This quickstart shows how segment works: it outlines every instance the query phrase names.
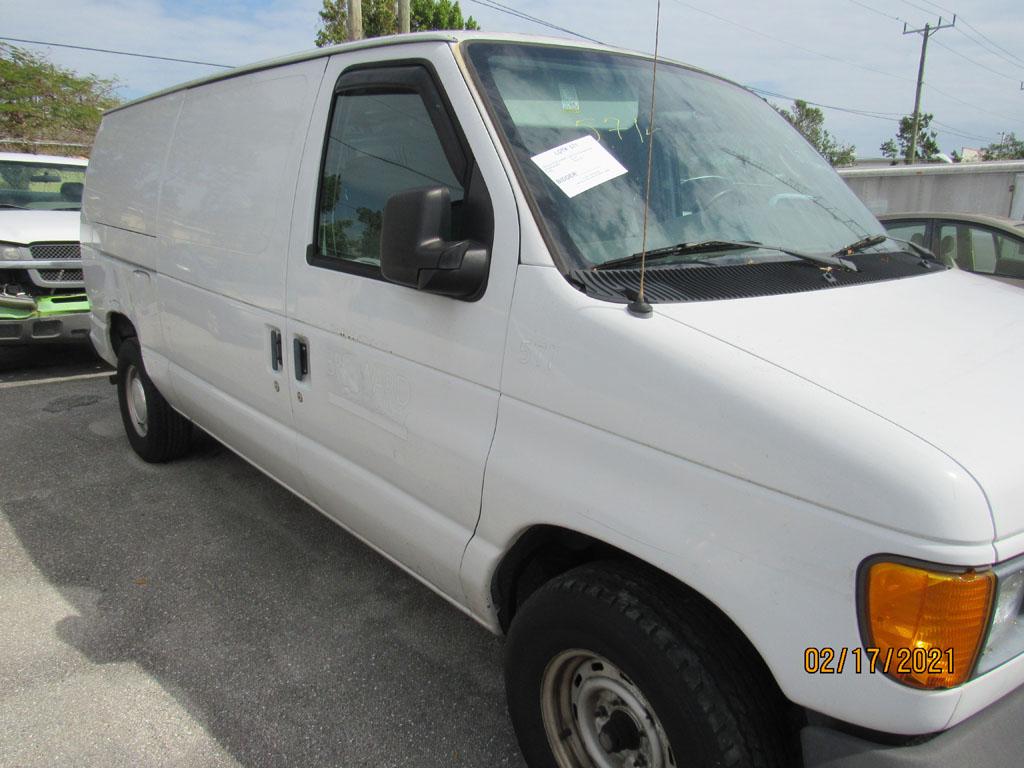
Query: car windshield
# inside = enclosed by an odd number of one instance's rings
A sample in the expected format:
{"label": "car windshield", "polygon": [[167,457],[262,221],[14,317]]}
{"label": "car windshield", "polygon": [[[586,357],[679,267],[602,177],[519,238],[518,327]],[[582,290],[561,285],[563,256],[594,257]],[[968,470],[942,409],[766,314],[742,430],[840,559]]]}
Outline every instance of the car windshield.
{"label": "car windshield", "polygon": [[[647,177],[652,61],[640,57],[581,49],[539,45],[472,42],[466,46],[478,83],[492,109],[562,269],[586,269],[639,252],[643,245],[644,196]],[[646,249],[713,240],[751,242],[828,255],[859,239],[885,231],[828,164],[769,104],[745,89],[683,66],[659,63]],[[718,256],[705,254],[677,259],[739,264],[791,258],[774,250],[735,249]]]}
{"label": "car windshield", "polygon": [[0,160],[0,208],[13,208],[55,210],[80,210],[84,185],[86,167],[82,165],[30,161]]}

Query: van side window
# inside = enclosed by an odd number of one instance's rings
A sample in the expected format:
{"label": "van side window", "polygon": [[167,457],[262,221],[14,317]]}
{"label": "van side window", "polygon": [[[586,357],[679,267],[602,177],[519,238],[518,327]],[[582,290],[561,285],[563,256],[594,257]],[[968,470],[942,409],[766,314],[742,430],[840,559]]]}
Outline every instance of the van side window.
{"label": "van side window", "polygon": [[452,202],[457,203],[465,197],[463,187],[451,168],[422,96],[417,91],[369,88],[341,93],[336,96],[321,180],[318,207],[317,250],[320,257],[339,260],[359,272],[370,273],[379,270],[381,225],[386,201],[395,193],[417,187],[443,185],[449,187]]}

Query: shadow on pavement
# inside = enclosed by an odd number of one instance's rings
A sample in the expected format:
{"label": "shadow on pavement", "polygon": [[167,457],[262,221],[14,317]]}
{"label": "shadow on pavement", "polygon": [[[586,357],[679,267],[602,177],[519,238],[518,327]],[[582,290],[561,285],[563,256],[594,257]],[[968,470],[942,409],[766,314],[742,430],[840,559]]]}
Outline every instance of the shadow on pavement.
{"label": "shadow on pavement", "polygon": [[[0,490],[0,506],[33,564],[74,610],[54,627],[58,638],[97,665],[131,664],[158,682],[237,763],[246,766],[522,766],[504,707],[500,642],[451,606],[211,439],[200,436],[192,456],[164,466],[146,465],[134,456],[121,433],[114,392],[105,380],[11,388],[5,398],[27,416],[17,420],[5,445],[21,444],[17,470]],[[60,467],[57,473],[27,471],[32,466]],[[5,448],[0,465],[11,465]]]}
{"label": "shadow on pavement", "polygon": [[47,344],[8,346],[0,346],[0,383],[44,378],[61,377],[109,370],[109,366],[97,356],[91,344],[85,342],[76,344]]}

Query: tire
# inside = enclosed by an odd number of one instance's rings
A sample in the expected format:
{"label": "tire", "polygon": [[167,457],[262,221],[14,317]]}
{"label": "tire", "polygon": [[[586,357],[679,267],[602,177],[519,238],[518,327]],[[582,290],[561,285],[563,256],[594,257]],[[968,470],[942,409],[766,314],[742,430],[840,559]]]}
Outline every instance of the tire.
{"label": "tire", "polygon": [[553,579],[528,598],[513,620],[506,647],[505,672],[509,710],[522,752],[529,768],[615,768],[634,765],[667,768],[789,768],[800,763],[796,732],[789,719],[790,708],[751,645],[714,607],[696,595],[687,594],[660,574],[626,564],[609,562],[582,566]]}
{"label": "tire", "polygon": [[116,380],[119,405],[124,427],[131,446],[142,459],[151,463],[163,463],[182,456],[189,450],[192,430],[191,422],[173,410],[152,382],[145,370],[139,345],[136,337],[123,340],[119,350]]}

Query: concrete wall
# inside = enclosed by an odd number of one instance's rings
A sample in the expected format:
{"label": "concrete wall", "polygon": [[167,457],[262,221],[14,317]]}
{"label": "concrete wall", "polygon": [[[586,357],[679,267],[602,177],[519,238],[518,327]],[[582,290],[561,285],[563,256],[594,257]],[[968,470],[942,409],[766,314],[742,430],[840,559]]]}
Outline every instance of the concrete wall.
{"label": "concrete wall", "polygon": [[900,166],[881,168],[851,168],[838,171],[851,188],[873,213],[906,212],[959,212],[998,215],[1024,220],[1024,161],[984,163]]}

